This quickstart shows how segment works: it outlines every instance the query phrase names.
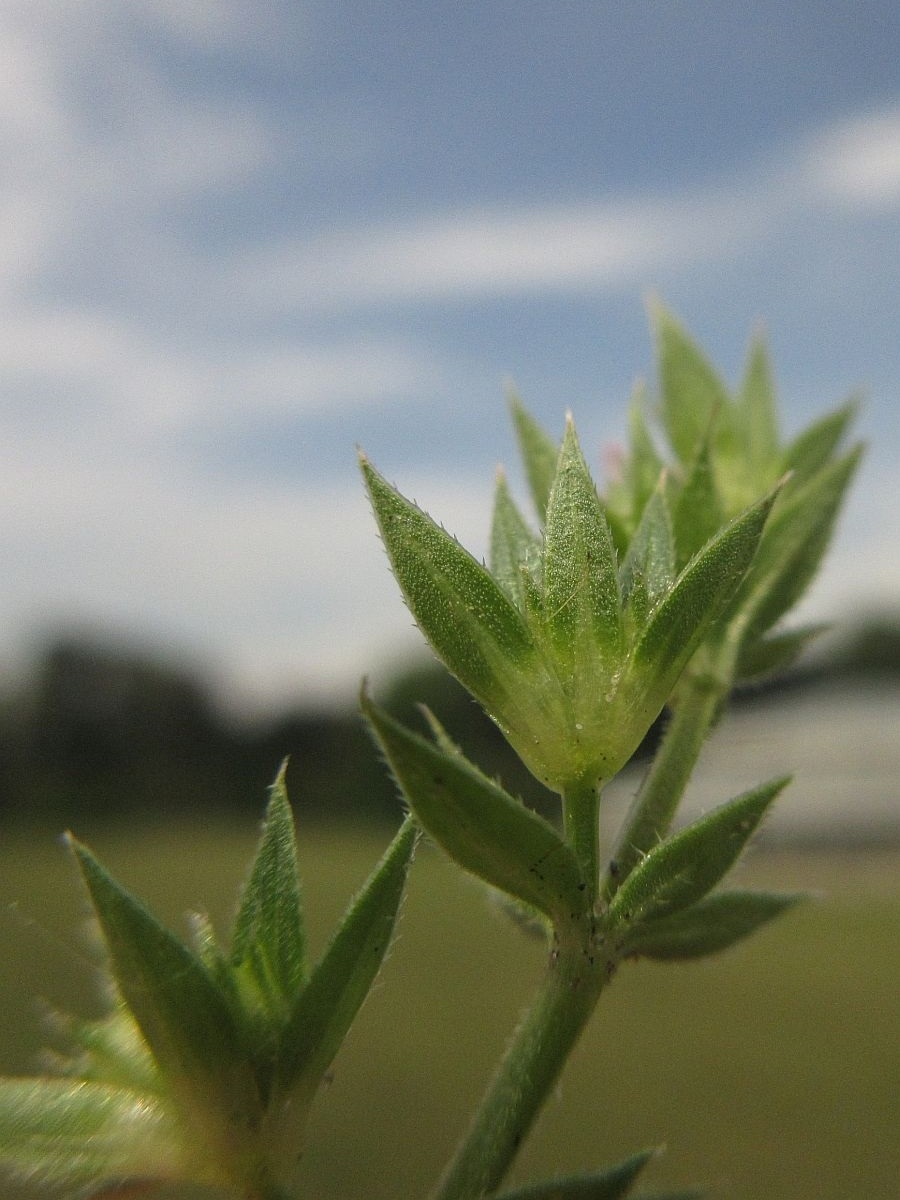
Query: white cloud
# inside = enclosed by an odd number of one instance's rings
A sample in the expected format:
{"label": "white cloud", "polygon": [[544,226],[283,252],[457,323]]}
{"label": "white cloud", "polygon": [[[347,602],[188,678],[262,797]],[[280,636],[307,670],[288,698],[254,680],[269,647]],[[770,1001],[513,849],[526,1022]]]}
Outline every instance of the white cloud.
{"label": "white cloud", "polygon": [[44,439],[48,426],[64,421],[66,436],[78,443],[97,436],[114,436],[120,446],[194,426],[216,424],[236,416],[249,423],[271,414],[298,418],[431,393],[441,384],[442,367],[426,353],[399,340],[346,337],[325,342],[279,341],[267,346],[256,341],[226,347],[177,348],[126,321],[84,309],[11,312],[3,318],[4,338],[0,345],[0,383],[7,396],[38,395],[30,413],[17,403],[17,424]]}
{"label": "white cloud", "polygon": [[279,412],[296,416],[335,411],[349,412],[360,406],[375,402],[382,403],[417,394],[433,394],[442,381],[442,370],[425,352],[398,342],[348,339],[343,342],[305,345],[301,343],[251,351],[235,363],[216,364],[212,383],[198,391],[206,412],[242,407],[250,413]]}
{"label": "white cloud", "polygon": [[[25,438],[0,447],[0,508],[4,513],[4,589],[0,609],[0,628],[18,637],[82,620],[108,630],[150,638],[161,646],[195,648],[215,662],[233,703],[266,704],[304,694],[332,699],[350,696],[362,670],[387,657],[390,647],[420,645],[388,567],[361,482],[255,481],[252,487],[228,478],[202,479],[112,437],[79,445],[60,438],[37,447]],[[440,479],[405,480],[403,484],[479,554],[483,553],[492,482],[448,473]]]}
{"label": "white cloud", "polygon": [[[241,304],[240,294],[223,295],[219,272],[203,258],[209,243],[235,236],[233,218],[201,228],[194,222],[201,204],[248,196],[292,160],[318,181],[368,162],[380,143],[371,118],[354,110],[344,95],[287,116],[233,82],[243,61],[265,62],[284,53],[278,27],[286,22],[295,54],[305,47],[306,7],[301,3],[273,14],[237,3],[140,0],[124,7],[115,0],[12,0],[0,8],[0,227],[0,301],[40,295],[58,287],[60,275],[72,286],[97,289],[113,307],[149,302],[170,311],[180,304],[199,324],[214,306],[224,310]],[[220,87],[186,86],[172,66],[184,54],[208,54],[221,49],[233,70]],[[153,40],[180,47],[172,59]]]}
{"label": "white cloud", "polygon": [[[77,51],[87,44],[127,43],[131,34],[137,29],[148,26],[186,48],[208,52],[214,48],[231,44],[239,37],[254,29],[267,29],[266,10],[251,10],[240,0],[129,0],[126,6],[116,0],[4,0],[3,19],[7,27],[39,34],[52,45]],[[306,9],[303,0],[297,0],[294,6],[302,12]]]}
{"label": "white cloud", "polygon": [[825,131],[813,141],[809,151],[807,168],[811,185],[853,209],[880,210],[896,207],[900,202],[900,106],[894,106],[842,122]]}
{"label": "white cloud", "polygon": [[[164,455],[169,440],[184,429],[282,415],[298,418],[409,396],[439,394],[454,367],[381,321],[366,329],[335,325],[316,337],[265,323],[270,315],[295,315],[500,296],[600,292],[640,285],[664,271],[723,262],[820,206],[883,207],[900,201],[900,116],[895,108],[842,124],[721,186],[552,206],[487,206],[273,242],[206,262],[202,235],[178,229],[178,217],[207,192],[221,198],[265,179],[284,146],[279,122],[244,98],[212,99],[178,90],[132,37],[134,20],[195,51],[238,45],[251,11],[246,5],[166,0],[16,0],[0,12],[0,306],[0,496],[4,513],[3,627],[12,640],[25,628],[75,614],[208,649],[246,695],[352,688],[360,669],[397,643],[419,644],[389,574],[358,482],[319,488],[308,482],[200,480]],[[404,479],[401,485],[469,546],[482,554],[492,481],[455,477],[450,470],[442,480]],[[324,171],[328,156],[365,155],[358,115],[345,98],[343,110],[297,115],[298,158],[314,173]],[[897,587],[896,556],[881,534],[840,543],[832,574],[824,579],[822,608],[864,574],[886,590]],[[94,265],[100,273],[99,299],[84,282]],[[55,282],[71,259],[66,293]],[[886,491],[872,492],[873,516]]]}
{"label": "white cloud", "polygon": [[[189,47],[208,52],[212,46],[228,46],[253,23],[245,5],[227,0],[136,0],[132,0],[133,12]],[[264,20],[264,14],[254,7],[254,18]],[[298,7],[303,7],[299,0]]]}
{"label": "white cloud", "polygon": [[58,146],[71,130],[70,122],[59,101],[58,74],[53,53],[42,39],[29,32],[18,23],[10,21],[7,13],[7,21],[0,21],[0,137],[4,145],[14,144],[28,153],[18,164],[19,169],[26,168],[49,146]]}
{"label": "white cloud", "polygon": [[600,292],[639,284],[673,268],[726,261],[736,253],[776,237],[793,222],[826,213],[838,199],[844,209],[894,208],[900,201],[900,109],[892,106],[858,119],[839,122],[791,148],[745,169],[740,175],[697,190],[550,206],[491,205],[438,216],[422,216],[393,224],[352,228],[326,235],[287,238],[237,255],[225,275],[229,284],[267,310],[303,306],[308,310],[336,311],[371,305],[441,301],[554,292]]}
{"label": "white cloud", "polygon": [[248,253],[237,260],[231,285],[263,306],[339,309],[360,304],[453,300],[547,291],[604,290],[643,280],[661,270],[722,255],[756,233],[763,212],[756,197],[722,192],[687,198],[617,202],[522,210],[495,207],[439,218],[315,238],[293,239]]}

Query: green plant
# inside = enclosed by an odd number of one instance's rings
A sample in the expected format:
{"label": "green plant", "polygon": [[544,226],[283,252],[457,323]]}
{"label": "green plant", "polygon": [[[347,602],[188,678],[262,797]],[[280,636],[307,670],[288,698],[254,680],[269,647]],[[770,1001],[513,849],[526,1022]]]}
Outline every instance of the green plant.
{"label": "green plant", "polygon": [[[742,384],[732,396],[674,318],[656,306],[661,418],[672,457],[664,461],[650,432],[641,393],[631,402],[630,443],[617,477],[602,498],[593,483],[571,419],[558,445],[514,399],[511,410],[539,524],[533,528],[498,478],[488,568],[385,481],[364,456],[362,470],[393,570],[415,619],[440,659],[484,707],[532,773],[561,798],[560,826],[541,818],[468,761],[432,713],[425,712],[427,737],[408,730],[363,693],[361,708],[412,812],[312,971],[307,960],[292,824],[282,772],[274,787],[262,836],[226,949],[203,918],[195,918],[190,946],[173,936],[78,843],[72,845],[106,942],[115,1004],[109,1018],[69,1028],[74,1052],[53,1077],[0,1082],[0,1158],[15,1171],[70,1190],[187,1180],[252,1200],[288,1200],[299,1195],[296,1176],[308,1108],[381,964],[393,931],[418,825],[461,866],[504,895],[510,908],[545,939],[548,952],[544,979],[435,1193],[435,1200],[471,1200],[494,1195],[602,992],[626,958],[685,960],[728,948],[797,902],[798,895],[716,890],[787,780],[765,782],[674,833],[671,825],[699,752],[736,681],[786,667],[816,631],[779,627],[816,572],[860,453],[839,451],[853,408],[848,405],[782,445],[765,347],[754,342]],[[598,813],[603,788],[626,764],[664,707],[670,712],[665,736],[613,846],[600,846]],[[602,1200],[626,1195],[650,1155],[644,1152],[612,1168],[501,1193],[505,1200]]]}

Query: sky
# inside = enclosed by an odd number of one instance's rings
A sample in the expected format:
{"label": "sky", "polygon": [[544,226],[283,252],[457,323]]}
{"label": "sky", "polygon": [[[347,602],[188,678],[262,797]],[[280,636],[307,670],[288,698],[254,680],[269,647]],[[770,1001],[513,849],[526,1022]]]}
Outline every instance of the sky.
{"label": "sky", "polygon": [[521,487],[503,391],[510,379],[539,420],[560,434],[569,408],[601,484],[603,450],[620,438],[633,380],[654,374],[645,298],[655,292],[678,314],[733,385],[753,329],[768,330],[787,434],[861,390],[860,432],[871,446],[828,564],[801,615],[837,621],[899,602],[900,417],[900,7],[894,2],[570,2],[526,0],[473,3],[302,0],[6,0],[0,6],[0,338],[0,666],[9,678],[50,636],[70,629],[141,644],[209,673],[227,704],[255,712],[288,702],[345,702],[364,674],[384,680],[419,642],[389,571],[357,473],[356,447],[479,556],[485,552],[496,463]]}

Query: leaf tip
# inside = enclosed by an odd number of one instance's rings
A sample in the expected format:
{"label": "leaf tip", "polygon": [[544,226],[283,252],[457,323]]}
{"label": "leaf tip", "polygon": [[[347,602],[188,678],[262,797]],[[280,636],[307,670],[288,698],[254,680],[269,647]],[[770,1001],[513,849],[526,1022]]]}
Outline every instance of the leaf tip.
{"label": "leaf tip", "polygon": [[644,307],[650,321],[655,325],[660,318],[667,313],[666,307],[658,290],[652,287],[644,290]]}
{"label": "leaf tip", "polygon": [[97,861],[87,846],[83,843],[70,831],[66,831],[62,837],[63,845],[74,857],[83,874],[85,869],[97,865]]}
{"label": "leaf tip", "polygon": [[503,379],[502,388],[507,404],[511,407],[515,406],[516,404],[520,403],[518,391],[515,381],[510,375]]}
{"label": "leaf tip", "polygon": [[513,415],[522,408],[522,402],[517,388],[514,382],[511,378],[507,378],[504,382],[503,389],[506,402]]}
{"label": "leaf tip", "polygon": [[281,792],[286,793],[286,775],[290,760],[290,756],[286,755],[282,760],[275,778],[270,788],[270,793]]}

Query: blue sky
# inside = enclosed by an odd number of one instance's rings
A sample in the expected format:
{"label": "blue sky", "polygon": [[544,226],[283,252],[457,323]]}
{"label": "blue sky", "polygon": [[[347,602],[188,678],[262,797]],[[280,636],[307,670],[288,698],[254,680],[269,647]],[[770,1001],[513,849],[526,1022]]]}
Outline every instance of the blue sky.
{"label": "blue sky", "polygon": [[363,671],[381,678],[417,640],[389,574],[356,473],[355,444],[477,553],[484,551],[495,463],[514,459],[502,392],[508,377],[547,426],[560,429],[570,407],[593,462],[620,434],[632,381],[653,368],[643,301],[658,290],[734,382],[751,329],[762,319],[769,331],[788,433],[861,387],[870,454],[833,552],[806,614],[833,619],[898,600],[900,408],[900,9],[895,3],[501,2],[479,4],[197,0],[8,0],[0,10],[0,489],[3,499],[0,652],[11,671],[47,632],[74,625],[141,641],[208,666],[235,705],[349,696]]}

